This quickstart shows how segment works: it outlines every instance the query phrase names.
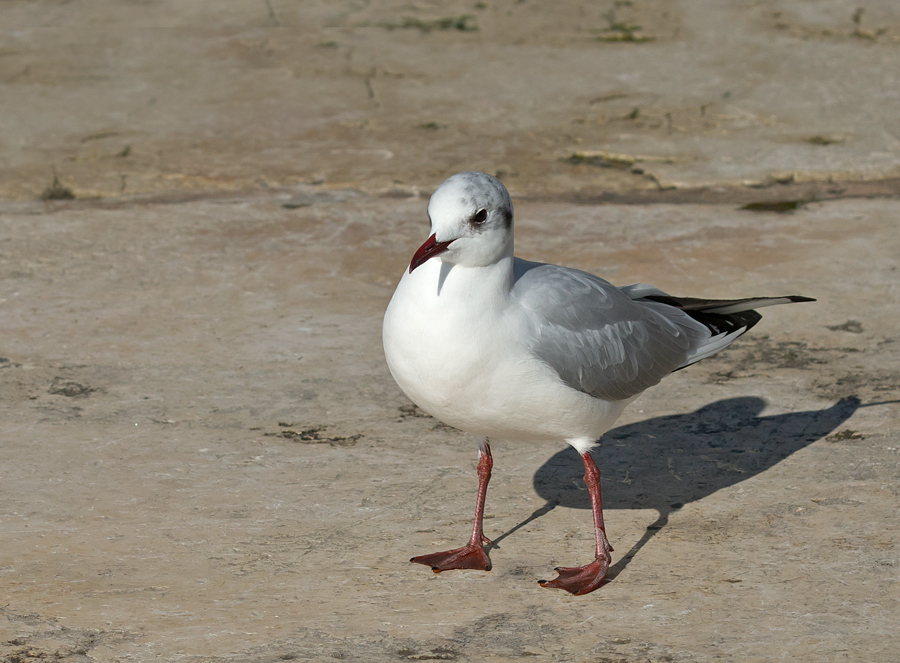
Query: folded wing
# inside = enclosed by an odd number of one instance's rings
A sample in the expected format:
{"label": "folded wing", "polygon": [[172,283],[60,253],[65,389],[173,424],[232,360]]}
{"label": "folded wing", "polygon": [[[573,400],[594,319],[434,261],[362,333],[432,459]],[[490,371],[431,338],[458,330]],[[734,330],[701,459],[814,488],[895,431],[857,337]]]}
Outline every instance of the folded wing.
{"label": "folded wing", "polygon": [[682,311],[663,304],[636,302],[616,286],[591,274],[558,266],[522,262],[512,294],[534,331],[532,352],[550,366],[567,385],[596,397],[608,400],[623,400],[642,392],[685,363],[693,349],[703,344],[711,335],[709,330]]}
{"label": "folded wing", "polygon": [[527,324],[533,328],[533,353],[549,365],[567,385],[596,397],[608,400],[625,400],[656,384],[668,374],[720,351],[753,326],[762,317],[752,308],[778,304],[814,300],[800,296],[747,298],[738,300],[711,300],[673,297],[652,286],[637,284],[619,288],[589,273],[563,267],[517,260],[513,299],[521,308]]}

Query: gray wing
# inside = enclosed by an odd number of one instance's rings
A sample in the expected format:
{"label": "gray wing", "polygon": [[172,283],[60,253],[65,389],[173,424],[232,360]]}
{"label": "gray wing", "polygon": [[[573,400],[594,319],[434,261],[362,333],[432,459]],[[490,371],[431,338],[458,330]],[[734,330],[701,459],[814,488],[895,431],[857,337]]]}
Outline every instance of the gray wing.
{"label": "gray wing", "polygon": [[611,400],[622,400],[638,394],[684,364],[691,351],[710,337],[709,330],[679,310],[652,302],[636,302],[627,294],[603,279],[584,272],[558,266],[516,260],[516,278],[511,297],[521,308],[532,333],[532,352],[550,366],[567,385],[596,397]]}

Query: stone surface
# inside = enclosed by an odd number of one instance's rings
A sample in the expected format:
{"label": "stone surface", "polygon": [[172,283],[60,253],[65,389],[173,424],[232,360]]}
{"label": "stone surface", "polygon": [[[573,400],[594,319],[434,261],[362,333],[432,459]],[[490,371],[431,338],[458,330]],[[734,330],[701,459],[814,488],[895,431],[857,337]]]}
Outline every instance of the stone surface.
{"label": "stone surface", "polygon": [[[900,237],[896,226],[898,15],[894,3],[767,2],[560,3],[553,12],[538,3],[287,3],[59,2],[3,2],[0,54],[0,155],[0,661],[460,661],[894,661],[899,609],[897,513],[900,471]],[[630,407],[598,453],[614,559],[610,583],[580,599],[537,586],[556,566],[587,562],[593,549],[589,505],[576,456],[553,445],[494,440],[495,469],[486,507],[493,571],[435,573],[408,563],[410,556],[460,544],[468,537],[475,485],[475,442],[417,411],[394,386],[382,359],[379,322],[395,283],[427,231],[425,207],[429,187],[461,167],[500,171],[515,194],[518,254],[590,270],[620,284],[645,280],[677,294],[721,297],[796,293],[818,297],[818,303],[767,309],[758,327],[727,351],[665,380]],[[53,174],[77,199],[35,200],[53,181]],[[635,204],[576,204],[608,193]],[[780,204],[756,211],[739,208],[754,201]]]}
{"label": "stone surface", "polygon": [[820,660],[891,660],[898,608],[896,578],[898,405],[871,405],[900,398],[897,290],[898,243],[892,200],[817,203],[792,214],[756,213],[715,206],[594,207],[554,204],[518,205],[519,252],[604,273],[618,282],[646,279],[677,292],[732,295],[795,291],[819,296],[819,304],[770,309],[753,334],[722,355],[671,377],[631,407],[598,456],[605,478],[609,529],[617,551],[613,582],[580,600],[536,585],[556,565],[586,561],[592,550],[590,516],[576,457],[553,446],[496,441],[487,533],[500,540],[492,573],[432,573],[408,563],[409,556],[466,539],[474,491],[474,442],[414,410],[393,385],[380,353],[380,317],[395,281],[423,232],[423,202],[365,197],[286,210],[284,195],[166,205],[6,204],[3,208],[3,388],[2,505],[3,652],[13,661],[26,650],[68,653],[85,646],[96,660],[156,660],[405,659],[512,660],[523,656],[574,661],[764,659],[774,654]]}
{"label": "stone surface", "polygon": [[241,0],[224,7],[217,2],[12,0],[3,4],[0,44],[0,114],[7,128],[0,137],[0,196],[27,199],[40,195],[56,175],[79,196],[255,187],[317,181],[372,190],[429,190],[454,171],[475,168],[503,175],[515,194],[543,195],[781,179],[869,179],[900,175],[900,7],[892,0],[871,0],[863,6],[843,0],[753,2],[617,0],[555,2],[552,10],[533,2],[453,2]]}

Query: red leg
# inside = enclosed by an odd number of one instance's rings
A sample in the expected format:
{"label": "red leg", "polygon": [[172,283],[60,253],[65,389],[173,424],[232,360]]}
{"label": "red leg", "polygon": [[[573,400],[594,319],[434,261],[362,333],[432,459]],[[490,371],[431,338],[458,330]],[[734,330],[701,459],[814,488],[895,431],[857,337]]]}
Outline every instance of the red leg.
{"label": "red leg", "polygon": [[591,499],[596,542],[595,560],[584,567],[559,567],[555,569],[558,573],[558,577],[551,581],[539,581],[543,587],[564,589],[575,595],[581,595],[589,593],[600,587],[607,573],[611,559],[612,548],[608,542],[603,519],[600,480],[600,472],[589,452],[581,454],[585,467],[584,479],[589,491]]}
{"label": "red leg", "polygon": [[470,540],[464,547],[456,549],[413,557],[410,561],[430,566],[435,573],[455,569],[462,569],[491,570],[491,563],[481,544],[492,544],[483,534],[483,519],[486,493],[491,474],[493,462],[489,446],[486,439],[479,447],[479,459],[477,467],[479,482],[473,531]]}

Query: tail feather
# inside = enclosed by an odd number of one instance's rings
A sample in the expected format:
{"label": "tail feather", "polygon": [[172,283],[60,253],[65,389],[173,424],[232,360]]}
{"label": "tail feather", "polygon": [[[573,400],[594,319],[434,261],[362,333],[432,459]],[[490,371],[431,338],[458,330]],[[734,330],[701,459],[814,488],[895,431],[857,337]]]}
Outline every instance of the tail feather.
{"label": "tail feather", "polygon": [[708,328],[713,335],[702,345],[694,349],[680,368],[686,367],[718,352],[726,347],[756,324],[762,317],[755,309],[773,305],[817,301],[812,298],[796,295],[776,297],[758,297],[729,300],[722,300],[673,297],[651,287],[637,284],[625,292],[637,300],[653,301],[680,309],[690,317]]}
{"label": "tail feather", "polygon": [[652,294],[644,297],[644,298],[670,305],[688,312],[694,311],[725,315],[742,312],[764,307],[782,304],[817,301],[812,298],[795,295],[775,297],[756,297],[728,300],[672,297],[668,295],[658,295]]}

